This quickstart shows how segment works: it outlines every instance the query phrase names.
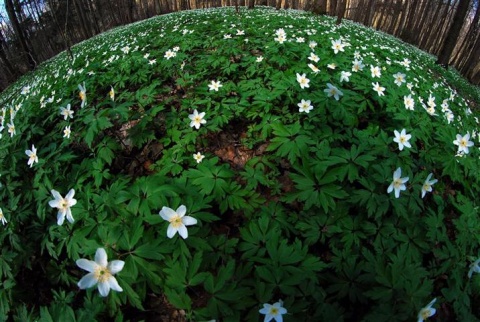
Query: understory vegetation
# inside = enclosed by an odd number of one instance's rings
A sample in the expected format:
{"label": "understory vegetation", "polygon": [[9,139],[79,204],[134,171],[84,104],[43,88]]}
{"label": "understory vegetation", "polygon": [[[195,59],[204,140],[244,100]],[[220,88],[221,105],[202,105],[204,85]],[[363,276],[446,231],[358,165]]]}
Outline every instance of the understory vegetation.
{"label": "understory vegetation", "polygon": [[474,321],[479,319],[480,191],[479,89],[434,64],[435,58],[389,36],[347,21],[337,26],[332,18],[289,10],[228,8],[179,12],[157,17],[113,30],[73,47],[73,60],[64,52],[1,93],[0,186],[0,245],[0,320],[30,321],[159,321],[166,320],[211,321],[263,321],[263,304],[281,303],[283,321],[412,321],[435,298],[436,321]]}

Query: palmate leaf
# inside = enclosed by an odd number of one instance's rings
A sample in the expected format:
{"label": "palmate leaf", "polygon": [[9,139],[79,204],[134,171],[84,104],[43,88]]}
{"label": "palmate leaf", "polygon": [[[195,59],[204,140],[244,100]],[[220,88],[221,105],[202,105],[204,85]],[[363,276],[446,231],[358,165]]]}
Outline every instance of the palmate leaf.
{"label": "palmate leaf", "polygon": [[312,167],[309,160],[303,158],[303,167],[293,167],[299,173],[291,173],[290,176],[294,183],[296,190],[288,194],[284,198],[285,201],[290,202],[296,200],[305,202],[304,209],[307,210],[314,206],[322,207],[325,213],[335,209],[335,199],[342,199],[348,196],[341,186],[333,183],[337,180],[337,174],[333,171],[325,171],[325,169],[319,169],[314,173],[312,173]]}
{"label": "palmate leaf", "polygon": [[287,126],[280,123],[272,123],[273,134],[277,136],[273,138],[267,148],[267,151],[276,151],[276,154],[281,157],[287,157],[292,164],[297,158],[301,158],[308,152],[308,148],[316,143],[309,135],[299,134],[301,130],[301,126],[299,122]]}
{"label": "palmate leaf", "polygon": [[227,164],[223,164],[219,166],[215,166],[219,158],[214,158],[211,160],[207,160],[203,162],[196,169],[192,168],[185,172],[185,174],[191,181],[191,183],[201,188],[200,192],[205,195],[209,195],[213,193],[213,196],[218,200],[222,200],[225,195],[230,191],[230,185],[228,179],[234,176],[233,172]]}

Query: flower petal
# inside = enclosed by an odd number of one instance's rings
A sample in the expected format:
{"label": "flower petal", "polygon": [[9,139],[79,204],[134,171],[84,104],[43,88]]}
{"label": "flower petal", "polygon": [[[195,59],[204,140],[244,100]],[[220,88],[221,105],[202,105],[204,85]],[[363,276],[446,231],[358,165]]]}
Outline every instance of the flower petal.
{"label": "flower petal", "polygon": [[98,265],[103,267],[107,267],[108,263],[108,260],[106,252],[104,248],[98,248],[95,255],[95,261]]}
{"label": "flower petal", "polygon": [[108,281],[103,281],[105,282],[99,282],[98,285],[98,290],[101,296],[104,297],[108,296],[110,289],[110,285]]}
{"label": "flower petal", "polygon": [[71,223],[75,222],[74,221],[74,217],[73,219],[72,213],[70,208],[67,208],[66,213],[66,219]]}
{"label": "flower petal", "polygon": [[177,214],[176,213],[173,209],[172,209],[168,207],[162,207],[162,208],[159,214],[163,219],[168,221]]}
{"label": "flower petal", "polygon": [[59,211],[57,214],[57,223],[60,227],[62,225],[65,219],[65,212],[63,211]]}
{"label": "flower petal", "polygon": [[53,208],[59,208],[60,204],[60,200],[54,199],[56,200],[53,200],[49,201],[49,205]]}
{"label": "flower petal", "polygon": [[176,211],[177,214],[181,217],[183,217],[185,215],[186,211],[186,206],[184,205],[182,205],[178,207]]}
{"label": "flower petal", "polygon": [[393,190],[394,186],[393,182],[392,184],[390,184],[387,190],[387,193],[391,193]]}
{"label": "flower petal", "polygon": [[114,260],[109,263],[107,268],[108,268],[111,273],[111,274],[115,274],[119,272],[123,269],[125,262],[120,260]]}
{"label": "flower petal", "polygon": [[80,259],[76,261],[77,266],[91,273],[93,272],[98,265],[93,261],[85,259]]}
{"label": "flower petal", "polygon": [[175,228],[171,225],[169,225],[167,231],[167,237],[169,238],[173,238],[173,236],[177,233],[178,229]]}
{"label": "flower petal", "polygon": [[180,236],[184,239],[188,238],[188,231],[185,225],[181,225],[178,229],[178,232]]}
{"label": "flower petal", "polygon": [[77,201],[78,200],[71,198],[73,199],[67,199],[69,204],[69,207],[71,207],[75,205],[76,205]]}
{"label": "flower petal", "polygon": [[82,277],[82,278],[77,284],[80,289],[85,289],[89,288],[93,286],[97,283],[97,279],[95,277],[94,273],[90,273]]}
{"label": "flower petal", "polygon": [[66,196],[65,199],[69,200],[72,199],[75,193],[75,190],[73,189],[71,189]]}
{"label": "flower petal", "polygon": [[122,292],[123,290],[119,285],[115,277],[111,276],[107,281],[111,289],[118,292]]}
{"label": "flower petal", "polygon": [[182,219],[182,223],[186,226],[188,226],[197,224],[197,219],[194,218],[190,216],[184,216]]}
{"label": "flower petal", "polygon": [[59,192],[53,189],[52,188],[51,192],[53,196],[55,199],[56,200],[61,200],[62,198],[62,197]]}

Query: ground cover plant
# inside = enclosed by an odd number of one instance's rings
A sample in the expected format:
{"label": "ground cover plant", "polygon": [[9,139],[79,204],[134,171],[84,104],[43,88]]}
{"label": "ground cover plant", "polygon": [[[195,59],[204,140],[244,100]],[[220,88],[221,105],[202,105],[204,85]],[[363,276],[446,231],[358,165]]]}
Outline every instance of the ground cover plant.
{"label": "ground cover plant", "polygon": [[73,60],[65,52],[20,81],[0,96],[3,103],[1,118],[1,196],[0,319],[55,321],[129,320],[254,321],[275,319],[289,321],[398,321],[427,319],[473,321],[479,319],[479,180],[478,91],[433,64],[434,58],[390,37],[345,21],[337,27],[332,19],[297,11],[253,10],[225,8],[174,13],[116,29],[73,47]]}

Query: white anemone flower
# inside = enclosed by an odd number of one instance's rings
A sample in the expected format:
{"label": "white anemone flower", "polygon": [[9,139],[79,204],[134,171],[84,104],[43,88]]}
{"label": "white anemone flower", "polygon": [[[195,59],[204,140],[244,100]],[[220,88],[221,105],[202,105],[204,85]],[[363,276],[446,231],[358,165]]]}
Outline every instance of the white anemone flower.
{"label": "white anemone flower", "polygon": [[430,317],[434,315],[436,313],[436,309],[431,307],[434,306],[432,305],[436,302],[436,298],[432,300],[426,307],[422,308],[418,314],[418,322],[422,322],[426,320]]}
{"label": "white anemone flower", "polygon": [[71,133],[71,128],[69,124],[68,126],[66,126],[63,132],[64,132],[64,133],[63,137],[66,138],[68,138],[69,140]]}
{"label": "white anemone flower", "polygon": [[159,214],[162,218],[170,223],[167,230],[167,237],[172,238],[178,232],[180,236],[185,240],[188,236],[188,231],[186,227],[187,226],[193,225],[197,224],[197,219],[190,216],[185,216],[186,210],[186,206],[182,205],[175,211],[168,207],[162,207],[162,208]]}
{"label": "white anemone flower", "polygon": [[197,152],[196,154],[193,154],[194,161],[195,159],[197,163],[201,163],[202,161],[205,157],[205,155],[202,155],[201,152]]}
{"label": "white anemone flower", "polygon": [[470,141],[470,135],[468,132],[467,134],[463,136],[459,134],[456,135],[456,140],[453,141],[454,144],[458,146],[458,150],[457,153],[463,153],[468,154],[469,152],[469,147],[472,147],[474,144],[474,142]]}
{"label": "white anemone flower", "polygon": [[325,93],[327,93],[328,97],[332,97],[333,96],[337,101],[341,98],[339,97],[344,95],[343,94],[338,88],[334,86],[330,83],[327,83],[327,89],[324,90]]}
{"label": "white anemone flower", "polygon": [[83,108],[87,103],[87,98],[86,93],[85,82],[83,82],[83,86],[79,84],[78,86],[79,92],[79,96],[81,100],[81,108]]}
{"label": "white anemone flower", "polygon": [[64,120],[67,120],[69,118],[73,118],[74,111],[72,110],[71,109],[71,105],[69,104],[67,104],[66,108],[62,107],[60,107],[60,113],[64,118]]}
{"label": "white anemone flower", "polygon": [[115,99],[115,92],[113,87],[111,85],[111,88],[109,92],[109,96],[112,101],[116,100]]}
{"label": "white anemone flower", "polygon": [[479,267],[480,262],[480,258],[475,261],[475,262],[471,264],[468,274],[468,278],[470,279],[472,277],[473,273],[480,273],[480,265]]}
{"label": "white anemone flower", "polygon": [[401,151],[402,151],[404,147],[411,148],[411,144],[409,142],[411,135],[406,133],[406,129],[402,129],[400,133],[396,130],[394,130],[395,139],[394,137],[393,141],[397,143],[398,143],[399,149]]}
{"label": "white anemone flower", "polygon": [[334,51],[335,54],[338,54],[339,51],[345,52],[344,51],[345,44],[342,43],[341,39],[337,39],[339,40],[333,40],[331,41],[332,45],[332,47],[331,47]]}
{"label": "white anemone flower", "polygon": [[216,81],[212,80],[211,83],[212,84],[208,84],[209,90],[212,91],[212,90],[216,91],[220,90],[218,89],[223,86],[220,82],[221,81]]}
{"label": "white anemone flower", "polygon": [[204,120],[205,112],[200,113],[195,109],[193,114],[190,114],[189,117],[191,121],[190,123],[190,127],[194,127],[198,130],[199,129],[201,125],[206,123],[206,122],[205,118]]}
{"label": "white anemone flower", "polygon": [[88,274],[83,277],[77,284],[80,289],[87,289],[97,284],[98,290],[101,296],[104,297],[108,296],[110,289],[121,293],[123,290],[119,285],[114,275],[123,269],[125,262],[120,260],[116,260],[109,262],[108,261],[106,252],[104,248],[98,248],[95,255],[95,261],[84,259],[80,259],[76,261],[77,266],[89,272]]}
{"label": "white anemone flower", "polygon": [[283,318],[282,315],[287,313],[287,310],[281,305],[283,305],[282,300],[271,305],[267,303],[263,304],[263,308],[259,310],[259,313],[264,314],[265,314],[264,322],[268,322],[272,320],[274,320],[277,322],[283,322]]}
{"label": "white anemone flower", "polygon": [[310,80],[307,78],[305,73],[300,75],[299,73],[296,73],[296,77],[297,81],[302,89],[306,87],[307,88],[309,88],[309,84]]}
{"label": "white anemone flower", "polygon": [[396,199],[400,197],[400,192],[407,189],[406,188],[405,183],[409,181],[409,177],[407,177],[401,178],[401,169],[400,167],[394,172],[393,176],[393,180],[391,184],[389,186],[387,190],[387,193],[391,193],[393,190],[395,194]]}
{"label": "white anemone flower", "polygon": [[299,112],[304,112],[308,114],[313,108],[313,107],[310,100],[305,101],[303,98],[300,103],[297,104],[297,105],[299,108]]}
{"label": "white anemone flower", "polygon": [[433,174],[431,172],[427,177],[423,185],[422,186],[422,196],[421,196],[423,199],[427,192],[431,192],[432,190],[432,186],[439,181],[436,179],[431,180],[431,178]]}
{"label": "white anemone flower", "polygon": [[38,161],[37,150],[33,144],[32,145],[32,149],[30,150],[26,150],[25,152],[29,159],[27,163],[30,167],[30,168],[32,167],[34,163],[38,163]]}
{"label": "white anemone flower", "polygon": [[1,221],[2,225],[4,225],[8,222],[7,221],[5,217],[1,208],[0,209],[0,223]]}
{"label": "white anemone flower", "polygon": [[77,200],[73,198],[75,193],[75,189],[71,189],[68,193],[64,199],[58,191],[52,189],[51,192],[55,199],[50,201],[49,200],[49,204],[52,208],[56,208],[59,210],[57,216],[57,224],[62,225],[66,217],[69,222],[71,223],[75,222],[70,208],[76,204]]}

